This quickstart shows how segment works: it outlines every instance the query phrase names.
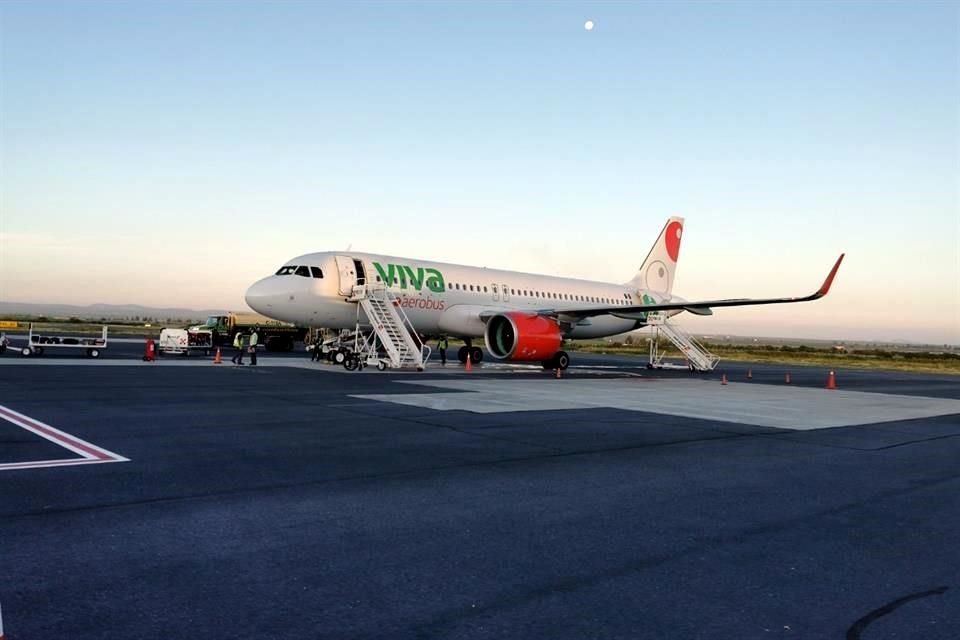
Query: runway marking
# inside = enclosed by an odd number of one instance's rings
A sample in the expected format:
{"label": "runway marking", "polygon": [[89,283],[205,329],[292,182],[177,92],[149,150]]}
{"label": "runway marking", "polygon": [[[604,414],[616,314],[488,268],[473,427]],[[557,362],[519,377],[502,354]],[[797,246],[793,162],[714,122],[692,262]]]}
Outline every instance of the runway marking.
{"label": "runway marking", "polygon": [[128,459],[106,450],[4,406],[0,404],[0,418],[73,452],[82,457],[64,459],[32,461],[12,463],[0,463],[0,471],[52,467],[69,466],[130,461]]}
{"label": "runway marking", "polygon": [[806,430],[881,423],[956,414],[960,414],[960,400],[855,391],[830,391],[823,389],[751,383],[732,383],[726,386],[710,381],[660,379],[656,385],[641,384],[637,378],[597,380],[567,379],[562,381],[513,379],[509,381],[479,378],[446,380],[398,381],[403,383],[444,389],[443,393],[377,394],[351,395],[351,397],[440,410],[462,410],[477,413],[488,413],[603,408],[671,415],[708,420],[795,430]]}

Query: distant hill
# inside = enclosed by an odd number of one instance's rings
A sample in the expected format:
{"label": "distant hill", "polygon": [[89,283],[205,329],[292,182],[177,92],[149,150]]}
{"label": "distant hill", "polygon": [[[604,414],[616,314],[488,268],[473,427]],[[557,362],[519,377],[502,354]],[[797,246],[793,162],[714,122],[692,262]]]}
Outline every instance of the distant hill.
{"label": "distant hill", "polygon": [[182,308],[151,307],[140,305],[131,305],[95,304],[83,306],[79,305],[31,303],[0,301],[0,316],[24,315],[63,318],[75,317],[85,319],[141,319],[145,318],[187,320],[204,319],[208,316],[222,313],[226,309],[198,310]]}

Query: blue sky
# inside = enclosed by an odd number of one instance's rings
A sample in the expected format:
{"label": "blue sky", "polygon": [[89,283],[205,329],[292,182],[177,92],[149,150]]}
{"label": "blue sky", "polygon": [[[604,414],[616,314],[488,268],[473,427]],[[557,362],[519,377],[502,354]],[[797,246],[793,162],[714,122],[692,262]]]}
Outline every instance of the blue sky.
{"label": "blue sky", "polygon": [[697,331],[856,338],[913,339],[960,343],[960,10],[955,3],[892,2],[716,3],[237,3],[7,2],[0,5],[0,299],[80,303],[107,302],[237,308],[247,285],[299,252],[345,248],[616,281],[629,280],[668,215],[687,217],[676,291],[687,298],[799,294],[815,288],[840,251],[849,253],[830,298],[812,305],[720,311],[714,318],[684,320]]}

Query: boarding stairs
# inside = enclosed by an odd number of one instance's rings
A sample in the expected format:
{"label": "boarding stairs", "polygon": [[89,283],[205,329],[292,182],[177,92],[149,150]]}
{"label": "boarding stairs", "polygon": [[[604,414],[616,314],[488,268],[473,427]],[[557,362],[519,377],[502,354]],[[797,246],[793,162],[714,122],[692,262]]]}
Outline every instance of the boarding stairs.
{"label": "boarding stairs", "polygon": [[647,325],[653,327],[653,335],[651,339],[649,364],[653,367],[662,368],[665,354],[659,349],[659,339],[661,335],[665,336],[681,353],[688,363],[690,368],[699,371],[712,371],[719,362],[720,358],[710,352],[691,335],[676,325],[670,324],[662,312],[648,313],[647,320]]}
{"label": "boarding stairs", "polygon": [[358,303],[358,314],[357,333],[360,333],[359,309],[363,310],[372,329],[374,339],[369,340],[366,345],[367,356],[375,357],[382,349],[391,368],[412,367],[422,371],[425,361],[429,359],[429,348],[424,346],[409,319],[403,310],[396,302],[396,298],[383,284],[378,285],[355,285],[352,289],[350,301]]}

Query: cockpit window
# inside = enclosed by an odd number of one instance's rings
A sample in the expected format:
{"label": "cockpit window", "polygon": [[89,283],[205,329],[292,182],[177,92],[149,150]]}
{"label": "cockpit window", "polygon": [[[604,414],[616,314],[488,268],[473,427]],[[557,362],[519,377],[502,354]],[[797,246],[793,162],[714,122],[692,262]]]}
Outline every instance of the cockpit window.
{"label": "cockpit window", "polygon": [[323,278],[323,273],[321,269],[319,267],[311,266],[310,269],[311,273],[314,278]]}
{"label": "cockpit window", "polygon": [[297,266],[295,270],[295,274],[299,276],[306,277],[311,277],[308,267],[304,266]]}
{"label": "cockpit window", "polygon": [[297,267],[295,266],[283,266],[277,271],[275,275],[280,276],[293,274]]}

